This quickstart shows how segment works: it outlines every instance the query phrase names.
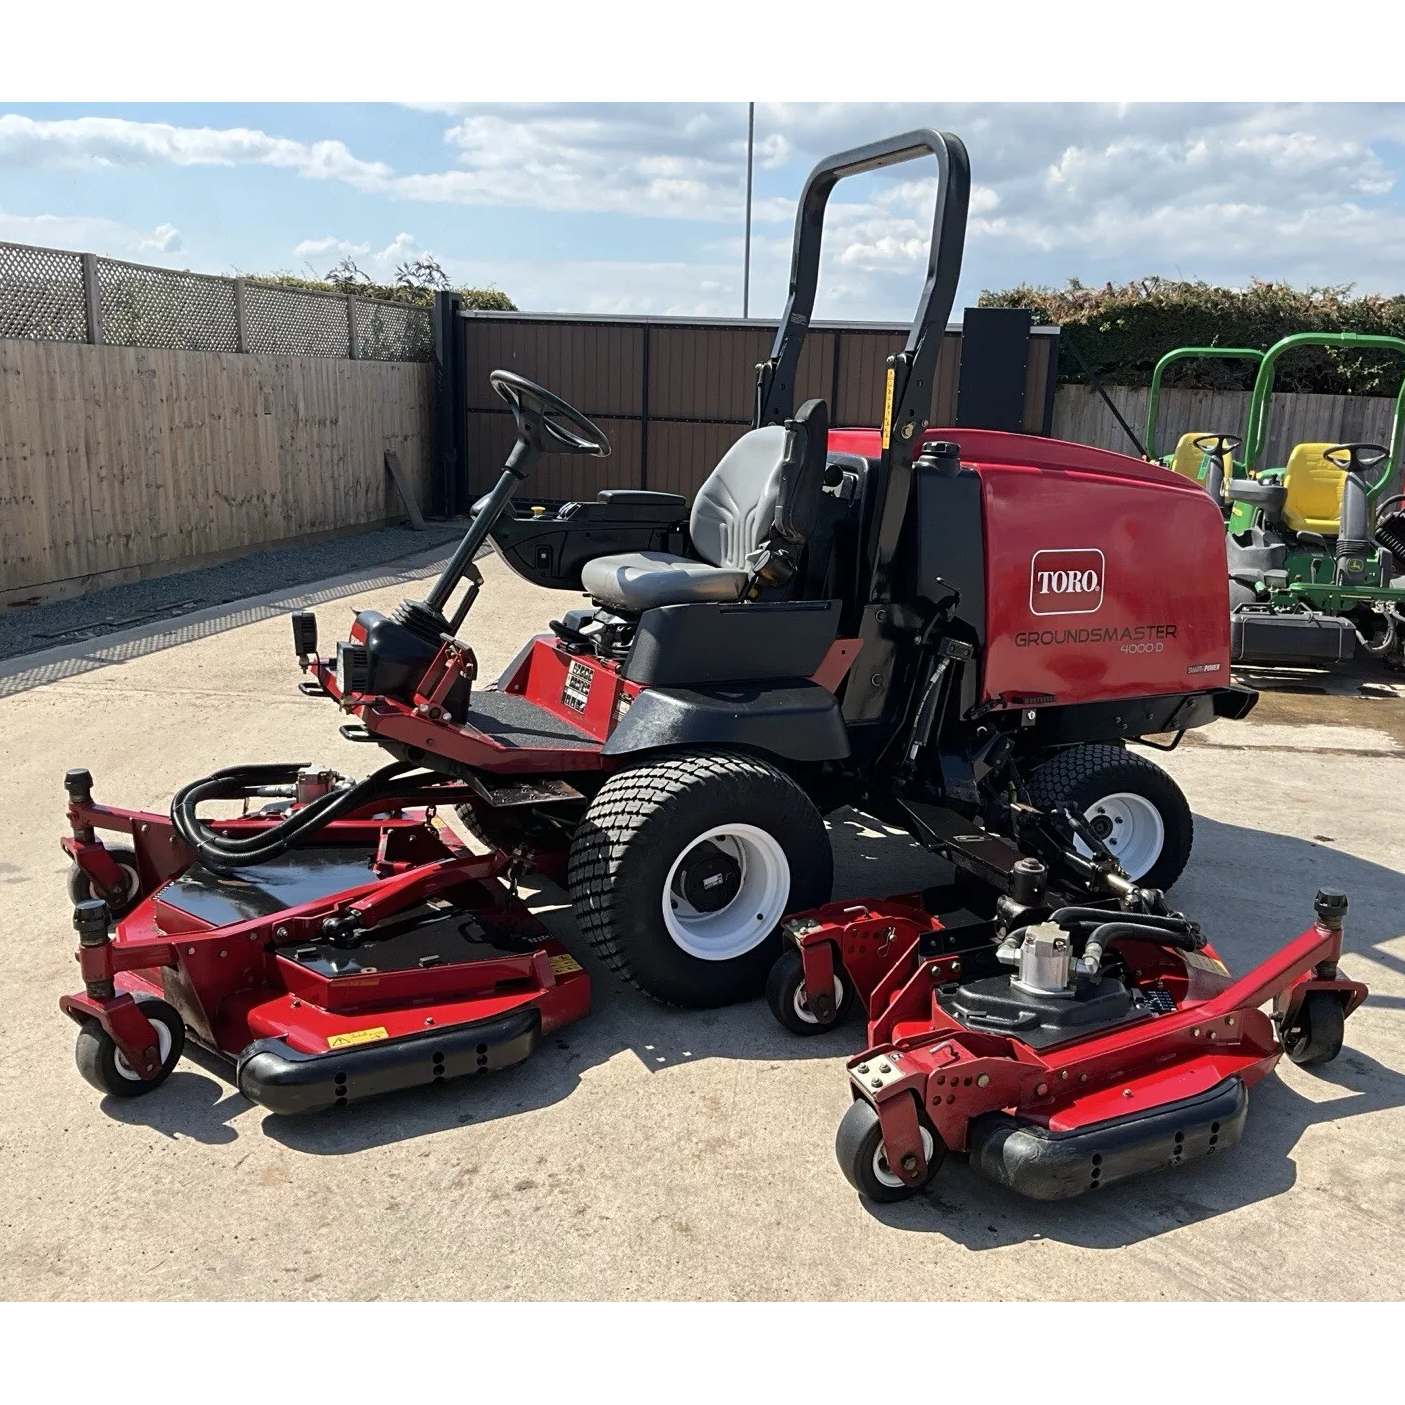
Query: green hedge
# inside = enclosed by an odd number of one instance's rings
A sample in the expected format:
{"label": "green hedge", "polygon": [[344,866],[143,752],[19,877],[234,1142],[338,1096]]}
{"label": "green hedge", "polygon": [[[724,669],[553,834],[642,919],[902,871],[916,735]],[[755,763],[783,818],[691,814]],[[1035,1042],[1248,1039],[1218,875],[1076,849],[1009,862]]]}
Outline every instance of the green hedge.
{"label": "green hedge", "polygon": [[[1350,331],[1405,336],[1405,296],[1351,296],[1351,285],[1298,289],[1282,283],[1255,281],[1246,289],[1219,288],[1205,283],[1149,277],[1120,286],[1089,287],[1072,278],[1062,290],[1024,285],[1007,290],[981,292],[980,307],[1030,307],[1037,323],[1061,326],[1060,381],[1080,383],[1088,379],[1065,345],[1071,341],[1105,384],[1148,386],[1155,363],[1167,350],[1186,345],[1267,347],[1284,336],[1303,331]],[[1387,353],[1310,348],[1287,354],[1278,364],[1275,385],[1278,390],[1394,396],[1405,373],[1405,358]],[[1253,366],[1244,362],[1197,360],[1175,364],[1167,373],[1164,384],[1214,389],[1250,389]]]}
{"label": "green hedge", "polygon": [[435,259],[429,256],[399,266],[394,282],[376,283],[349,257],[344,258],[321,279],[307,277],[284,272],[245,275],[250,279],[325,292],[352,293],[365,298],[407,303],[414,306],[430,306],[437,291],[455,291],[466,307],[478,310],[517,311],[516,305],[506,294],[496,288],[454,287]]}

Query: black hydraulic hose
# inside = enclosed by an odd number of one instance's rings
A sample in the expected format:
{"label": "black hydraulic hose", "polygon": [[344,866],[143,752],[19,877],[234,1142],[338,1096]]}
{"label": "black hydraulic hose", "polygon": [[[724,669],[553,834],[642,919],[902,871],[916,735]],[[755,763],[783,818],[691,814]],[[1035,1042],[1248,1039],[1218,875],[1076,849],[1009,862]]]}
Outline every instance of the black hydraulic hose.
{"label": "black hydraulic hose", "polygon": [[1115,921],[1106,923],[1094,929],[1085,947],[1085,959],[1090,951],[1096,946],[1099,952],[1112,942],[1121,938],[1135,938],[1186,951],[1197,951],[1206,943],[1200,932],[1170,931],[1134,921]]}
{"label": "black hydraulic hose", "polygon": [[1112,921],[1095,928],[1086,942],[1082,960],[1089,970],[1096,971],[1106,947],[1121,938],[1135,938],[1190,952],[1199,950],[1204,944],[1204,939],[1199,932],[1171,931],[1134,921]]}
{"label": "black hydraulic hose", "polygon": [[249,793],[250,783],[264,784],[295,777],[301,765],[280,764],[233,767],[188,784],[172,799],[171,816],[176,830],[207,867],[224,874],[240,867],[260,864],[282,855],[338,816],[388,792],[393,781],[418,767],[413,763],[395,761],[355,785],[324,794],[277,823],[245,837],[216,834],[196,816],[196,806],[204,800],[241,798]]}
{"label": "black hydraulic hose", "polygon": [[[1148,914],[1121,914],[1109,909],[1073,906],[1056,909],[1048,919],[1062,926],[1078,926],[1106,924],[1112,922],[1131,922],[1146,928],[1155,928],[1158,932],[1187,935],[1195,931],[1194,923],[1185,917],[1163,916]],[[1198,949],[1204,939],[1198,939],[1196,947],[1188,949]]]}

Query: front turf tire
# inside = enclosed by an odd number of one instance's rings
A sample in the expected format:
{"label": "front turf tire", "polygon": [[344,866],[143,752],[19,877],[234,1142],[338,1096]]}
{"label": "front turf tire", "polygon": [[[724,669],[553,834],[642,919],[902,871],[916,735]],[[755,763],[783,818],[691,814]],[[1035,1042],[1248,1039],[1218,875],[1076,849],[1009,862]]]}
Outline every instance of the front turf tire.
{"label": "front turf tire", "polygon": [[[720,1006],[758,996],[781,949],[778,923],[782,914],[820,905],[830,899],[834,860],[823,821],[812,801],[793,780],[766,762],[740,753],[689,750],[654,758],[613,775],[596,795],[577,828],[570,852],[568,882],[577,923],[599,956],[622,977],[662,1002],[696,1009]],[[767,900],[740,908],[749,881],[744,865],[737,899],[740,938],[735,952],[721,941],[714,960],[687,951],[670,929],[663,909],[681,858],[692,851],[702,836],[730,827],[752,836],[755,867],[768,862],[772,868]],[[749,936],[744,925],[764,915],[767,921]]]}
{"label": "front turf tire", "polygon": [[[1110,813],[1133,824],[1138,816],[1153,810],[1162,830],[1154,860],[1144,867],[1142,862],[1127,864],[1129,874],[1139,885],[1166,890],[1179,878],[1189,861],[1194,835],[1193,817],[1184,794],[1169,774],[1145,757],[1107,742],[1066,747],[1032,771],[1027,782],[1031,802],[1042,810],[1061,803],[1098,824],[1108,817],[1098,815],[1099,802],[1111,799]],[[1108,842],[1120,860],[1135,853],[1144,863],[1145,851],[1138,853],[1135,845],[1120,849],[1116,837]]]}

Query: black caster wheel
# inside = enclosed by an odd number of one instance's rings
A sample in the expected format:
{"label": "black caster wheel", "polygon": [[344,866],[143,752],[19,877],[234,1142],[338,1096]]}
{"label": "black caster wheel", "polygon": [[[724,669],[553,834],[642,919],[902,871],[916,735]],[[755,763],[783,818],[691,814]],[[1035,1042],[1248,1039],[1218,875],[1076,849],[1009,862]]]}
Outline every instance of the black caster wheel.
{"label": "black caster wheel", "polygon": [[836,1137],[836,1156],[847,1180],[861,1196],[879,1203],[893,1203],[907,1199],[925,1187],[934,1178],[946,1155],[946,1146],[923,1118],[919,1126],[927,1163],[926,1173],[919,1185],[905,1183],[889,1166],[884,1153],[881,1127],[876,1109],[866,1099],[860,1098],[853,1102],[840,1123]]}
{"label": "black caster wheel", "polygon": [[772,966],[766,983],[765,994],[768,1005],[776,1019],[792,1033],[802,1036],[815,1035],[835,1027],[845,1019],[853,1005],[854,997],[852,984],[842,972],[836,971],[834,977],[834,1014],[823,1022],[810,1008],[805,998],[803,968],[800,953],[792,946],[788,946]]}
{"label": "black caster wheel", "polygon": [[[121,871],[125,883],[124,891],[120,896],[106,897],[109,911],[114,919],[122,916],[136,905],[140,895],[140,880],[135,852],[125,847],[109,847],[108,853]],[[81,902],[105,895],[96,892],[88,875],[76,864],[72,864],[67,881],[69,899],[76,906]]]}
{"label": "black caster wheel", "polygon": [[75,1058],[79,1072],[95,1088],[106,1095],[125,1098],[138,1097],[153,1090],[164,1082],[181,1056],[185,1040],[185,1029],[181,1017],[171,1005],[157,998],[137,996],[143,1013],[155,1028],[158,1038],[159,1070],[152,1078],[144,1078],[132,1066],[97,1020],[90,1018],[80,1027],[75,1048]]}
{"label": "black caster wheel", "polygon": [[1345,1014],[1341,998],[1328,990],[1314,990],[1307,993],[1292,1023],[1283,1030],[1282,1040],[1285,1051],[1292,1062],[1302,1067],[1316,1067],[1330,1062],[1337,1057],[1343,1047]]}

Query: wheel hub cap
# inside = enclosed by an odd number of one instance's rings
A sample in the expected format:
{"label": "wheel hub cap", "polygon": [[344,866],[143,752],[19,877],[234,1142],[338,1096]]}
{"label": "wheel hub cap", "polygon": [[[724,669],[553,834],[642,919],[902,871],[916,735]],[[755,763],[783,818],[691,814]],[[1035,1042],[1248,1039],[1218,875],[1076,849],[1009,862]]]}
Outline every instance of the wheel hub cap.
{"label": "wheel hub cap", "polygon": [[678,872],[678,885],[684,898],[698,913],[712,913],[722,910],[736,898],[742,883],[742,869],[737,859],[724,852],[711,842],[703,842],[688,852],[685,864]]}
{"label": "wheel hub cap", "polygon": [[[1103,797],[1087,807],[1084,814],[1093,831],[1118,861],[1132,880],[1138,880],[1152,869],[1161,853],[1165,840],[1165,827],[1159,810],[1148,798],[1133,792],[1118,792]],[[1080,839],[1074,845],[1085,856],[1091,856],[1091,851]]]}
{"label": "wheel hub cap", "polygon": [[790,891],[790,869],[785,853],[773,835],[757,826],[733,822],[702,833],[675,858],[669,870],[662,895],[662,913],[669,936],[686,953],[702,960],[721,961],[736,959],[757,947],[770,935],[784,914]]}

